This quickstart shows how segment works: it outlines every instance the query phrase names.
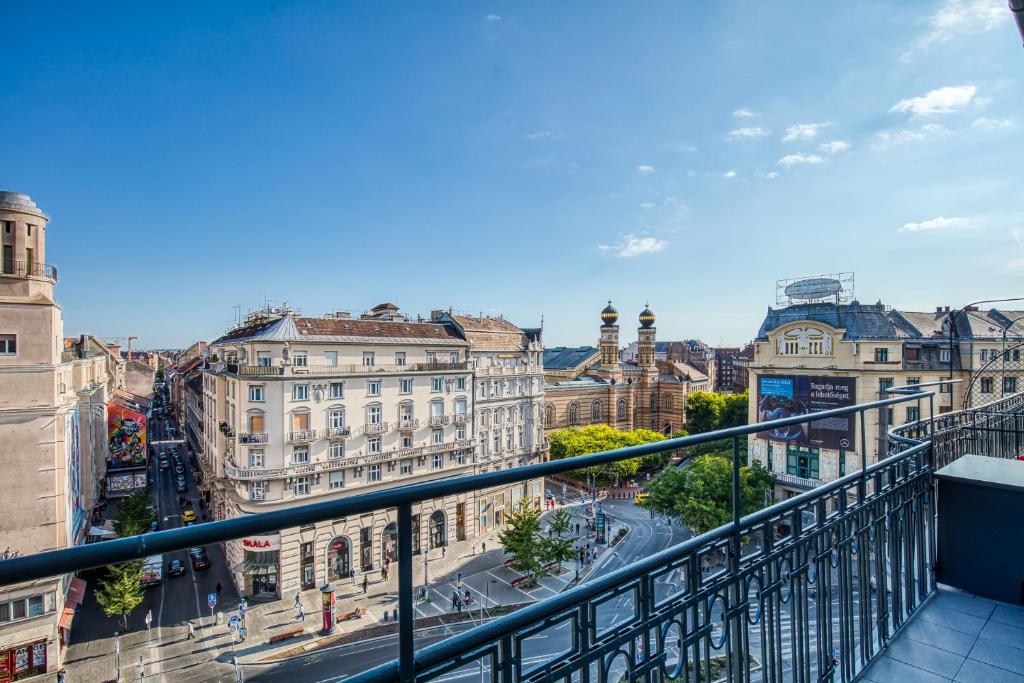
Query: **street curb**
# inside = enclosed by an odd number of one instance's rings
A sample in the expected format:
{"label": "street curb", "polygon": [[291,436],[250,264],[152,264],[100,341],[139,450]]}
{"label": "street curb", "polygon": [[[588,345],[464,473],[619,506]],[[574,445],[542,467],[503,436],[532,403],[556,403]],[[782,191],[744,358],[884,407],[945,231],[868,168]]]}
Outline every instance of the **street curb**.
{"label": "street curb", "polygon": [[[584,579],[590,576],[600,568],[612,556],[611,547],[599,558],[599,560],[590,566],[591,568],[586,575],[580,577]],[[626,527],[627,531],[616,545],[619,546],[632,531],[632,526],[622,521],[622,526]],[[580,584],[581,580],[576,582],[570,582],[559,592],[564,592]]]}

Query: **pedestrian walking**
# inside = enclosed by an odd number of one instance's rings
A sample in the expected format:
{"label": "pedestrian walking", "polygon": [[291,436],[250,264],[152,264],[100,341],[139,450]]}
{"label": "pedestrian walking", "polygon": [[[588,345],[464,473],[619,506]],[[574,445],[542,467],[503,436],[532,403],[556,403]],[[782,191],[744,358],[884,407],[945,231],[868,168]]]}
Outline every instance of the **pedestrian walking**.
{"label": "pedestrian walking", "polygon": [[597,554],[596,544],[595,546],[592,550],[592,558],[595,562],[596,561],[598,552]]}
{"label": "pedestrian walking", "polygon": [[451,602],[453,610],[457,609],[459,604],[459,597],[457,592],[453,590]]}
{"label": "pedestrian walking", "polygon": [[486,542],[482,542],[481,546],[482,548],[482,553],[486,554]]}
{"label": "pedestrian walking", "polygon": [[472,602],[472,596],[471,592],[469,588],[467,588],[465,592],[465,602],[467,605]]}
{"label": "pedestrian walking", "polygon": [[189,621],[187,625],[188,626],[187,641],[195,638],[193,622]]}
{"label": "pedestrian walking", "polygon": [[142,655],[140,655],[138,664],[139,678],[140,681],[144,680],[145,674],[145,667]]}
{"label": "pedestrian walking", "polygon": [[303,607],[300,603],[299,608],[299,610],[296,619],[296,621],[303,621],[304,623],[305,616]]}
{"label": "pedestrian walking", "polygon": [[362,584],[362,589],[364,594],[366,594],[368,590],[368,577],[364,575],[364,578]]}
{"label": "pedestrian walking", "polygon": [[296,593],[295,597],[294,606],[296,608],[300,607],[301,600],[300,597],[300,593]]}
{"label": "pedestrian walking", "polygon": [[218,597],[219,598],[223,588],[221,583],[217,582],[215,589],[216,593]]}
{"label": "pedestrian walking", "polygon": [[575,527],[576,535],[579,536],[580,534],[580,525],[578,521],[575,525]]}
{"label": "pedestrian walking", "polygon": [[388,571],[386,565],[381,567],[381,579],[382,581],[386,581],[388,577]]}
{"label": "pedestrian walking", "polygon": [[57,673],[57,683],[65,683],[66,670],[64,669],[60,669]]}

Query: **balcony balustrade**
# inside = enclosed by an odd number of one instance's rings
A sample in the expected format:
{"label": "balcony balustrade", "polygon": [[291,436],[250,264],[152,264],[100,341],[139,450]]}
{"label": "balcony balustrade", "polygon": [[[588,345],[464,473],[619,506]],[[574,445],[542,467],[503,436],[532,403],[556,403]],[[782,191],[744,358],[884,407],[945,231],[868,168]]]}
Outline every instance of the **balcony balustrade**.
{"label": "balcony balustrade", "polygon": [[396,428],[400,431],[413,431],[419,428],[419,420],[415,418],[406,418],[402,417],[399,421]]}
{"label": "balcony balustrade", "polygon": [[350,428],[346,427],[329,427],[326,431],[327,438],[343,438],[348,437],[352,434]]}
{"label": "balcony balustrade", "polygon": [[306,443],[310,443],[318,439],[318,434],[317,430],[308,429],[306,430],[302,430],[289,432],[287,438],[288,443],[297,444]]}
{"label": "balcony balustrade", "polygon": [[332,364],[280,365],[248,365],[230,364],[217,366],[218,371],[224,371],[242,376],[267,377],[288,375],[333,376],[355,375],[398,374],[424,373],[431,372],[435,373],[463,371],[471,369],[468,362],[422,362],[420,363],[368,365],[356,364]]}
{"label": "balcony balustrade", "polygon": [[368,423],[364,425],[363,430],[364,434],[369,435],[378,435],[386,433],[388,430],[388,422],[382,422],[380,423]]}
{"label": "balcony balustrade", "polygon": [[[749,435],[822,420],[846,419],[863,426],[863,413],[911,402],[931,403],[935,392],[923,391],[854,406],[483,474],[456,477],[198,525],[0,561],[0,587],[329,519],[353,518],[389,509],[397,520],[398,659],[346,678],[346,683],[407,682],[473,677],[493,682],[708,680],[710,671],[729,681],[850,681],[860,676],[936,592],[934,569],[936,529],[935,468],[968,452],[1012,458],[1024,449],[1024,393],[968,411],[940,415],[890,431],[887,457],[868,465],[863,454],[855,472],[745,516],[739,496],[734,496],[730,522],[662,551],[602,572],[575,586],[434,643],[414,643],[413,504],[728,439],[733,441],[732,491],[740,491],[740,443]],[[353,457],[283,469],[287,476],[352,465]],[[229,477],[256,478],[255,470],[229,467]],[[470,448],[468,440],[418,449]],[[403,450],[364,457],[403,457]],[[547,639],[543,650],[530,650],[542,637]],[[985,571],[985,557],[978,557],[978,571]]]}
{"label": "balcony balustrade", "polygon": [[462,425],[466,424],[467,420],[467,413],[455,413],[451,416],[452,420],[452,423],[458,425]]}
{"label": "balcony balustrade", "polygon": [[239,444],[264,444],[268,443],[269,439],[268,433],[262,432],[244,432],[238,434]]}
{"label": "balcony balustrade", "polygon": [[237,368],[237,373],[242,376],[261,377],[270,377],[283,375],[284,369],[282,366],[267,365],[239,365]]}
{"label": "balcony balustrade", "polygon": [[434,427],[443,426],[449,424],[450,418],[446,415],[433,415],[429,417],[428,423],[430,427]]}
{"label": "balcony balustrade", "polygon": [[16,277],[23,278],[39,278],[48,279],[54,282],[57,282],[57,270],[56,266],[39,262],[35,262],[22,260],[4,260],[0,266],[0,276]]}

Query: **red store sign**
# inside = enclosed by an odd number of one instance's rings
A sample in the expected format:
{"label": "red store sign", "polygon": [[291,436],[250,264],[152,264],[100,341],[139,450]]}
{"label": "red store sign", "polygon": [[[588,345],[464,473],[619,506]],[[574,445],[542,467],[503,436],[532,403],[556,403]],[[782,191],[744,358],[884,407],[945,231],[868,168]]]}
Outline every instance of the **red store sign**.
{"label": "red store sign", "polygon": [[268,536],[259,536],[245,537],[241,539],[242,546],[245,550],[259,552],[279,550],[281,546],[280,535],[270,535]]}

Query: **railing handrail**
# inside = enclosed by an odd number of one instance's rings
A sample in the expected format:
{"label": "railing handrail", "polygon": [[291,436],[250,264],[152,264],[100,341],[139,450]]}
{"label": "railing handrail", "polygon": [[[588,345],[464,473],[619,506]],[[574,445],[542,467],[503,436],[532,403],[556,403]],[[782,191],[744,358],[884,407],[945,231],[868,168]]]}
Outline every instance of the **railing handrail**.
{"label": "railing handrail", "polygon": [[[893,405],[933,395],[935,392],[921,392],[813,413],[633,446],[480,474],[418,483],[280,510],[212,522],[192,527],[172,529],[94,544],[51,551],[0,561],[0,586],[87,569],[196,546],[276,531],[324,519],[345,518],[447,496],[490,488],[701,444]],[[814,494],[817,489],[801,495]]]}

